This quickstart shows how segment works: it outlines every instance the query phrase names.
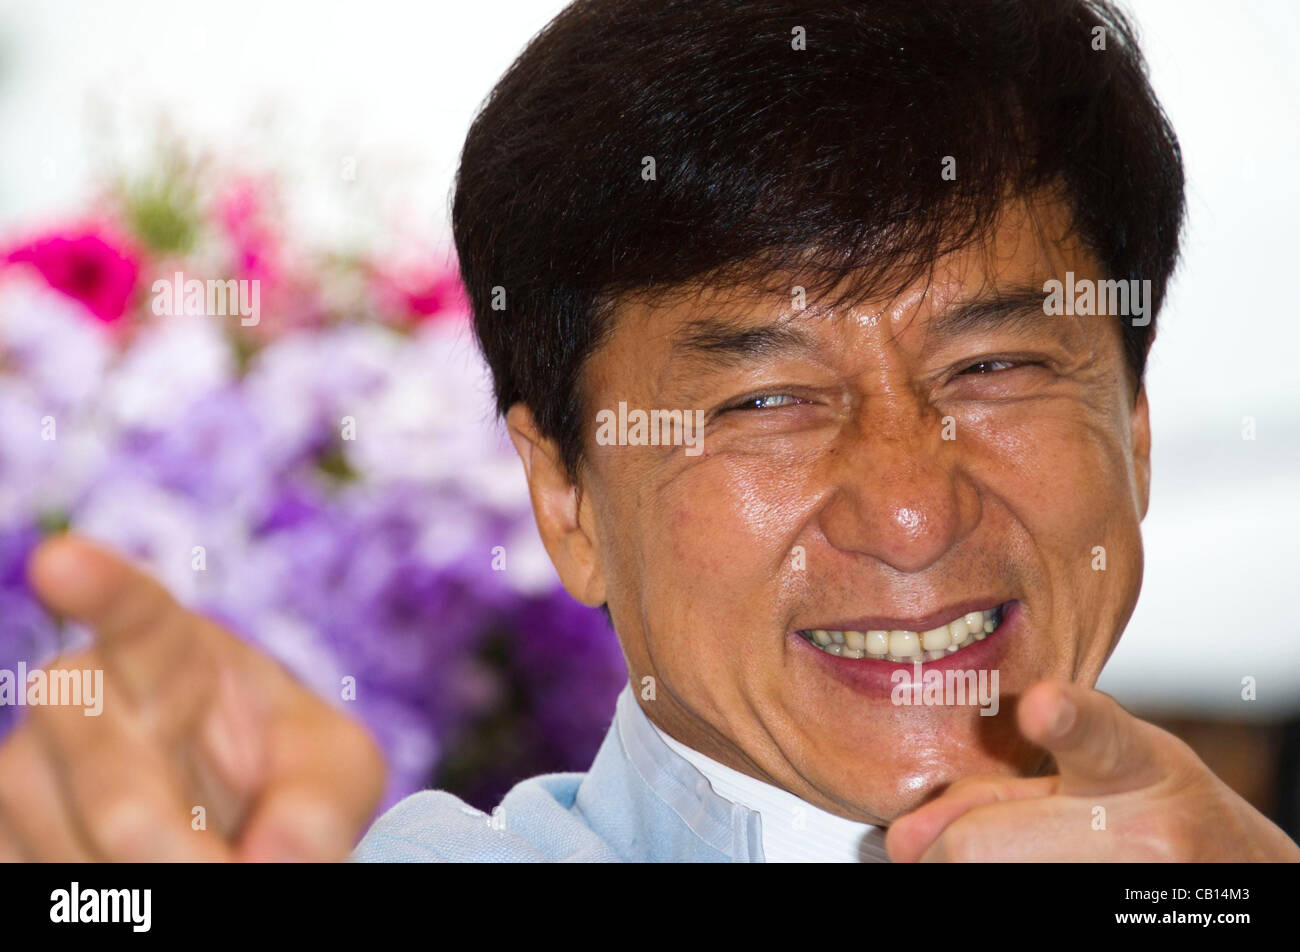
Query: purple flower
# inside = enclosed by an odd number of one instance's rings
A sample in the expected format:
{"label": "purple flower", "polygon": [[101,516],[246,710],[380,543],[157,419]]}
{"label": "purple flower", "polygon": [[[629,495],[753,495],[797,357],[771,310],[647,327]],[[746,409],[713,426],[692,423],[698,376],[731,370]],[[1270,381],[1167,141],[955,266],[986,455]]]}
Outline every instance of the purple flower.
{"label": "purple flower", "polygon": [[[50,512],[144,564],[183,602],[279,660],[320,696],[363,721],[380,741],[392,773],[384,804],[439,780],[486,807],[523,775],[587,767],[602,738],[626,675],[617,640],[599,613],[574,603],[560,587],[536,531],[519,462],[493,415],[489,377],[462,320],[426,320],[405,331],[357,322],[275,335],[245,362],[236,359],[230,329],[208,318],[145,319],[123,352],[69,301],[34,280],[5,279],[0,288],[0,570],[0,667],[43,662],[58,646],[58,627],[28,591],[23,566]],[[47,282],[107,321],[120,319],[136,280],[132,258],[95,234],[46,238],[9,255],[37,267]],[[454,277],[427,275],[405,306],[421,314],[458,308]],[[42,439],[45,418],[57,425],[57,438]],[[12,708],[0,708],[0,733],[12,722]]]}
{"label": "purple flower", "polygon": [[[40,664],[56,652],[58,645],[58,633],[55,621],[39,604],[26,581],[26,561],[42,537],[41,529],[31,524],[21,524],[0,529],[0,668],[13,670],[20,661],[32,666]],[[0,704],[0,739],[16,724],[18,709]]]}

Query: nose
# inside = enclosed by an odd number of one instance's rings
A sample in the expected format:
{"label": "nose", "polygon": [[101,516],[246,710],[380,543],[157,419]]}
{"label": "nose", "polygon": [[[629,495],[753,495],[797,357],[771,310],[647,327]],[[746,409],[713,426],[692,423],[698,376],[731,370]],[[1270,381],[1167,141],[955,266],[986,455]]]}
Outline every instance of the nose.
{"label": "nose", "polygon": [[818,518],[827,541],[838,550],[869,556],[903,573],[918,573],[932,566],[978,525],[982,514],[979,492],[961,465],[960,438],[944,440],[945,419],[914,394],[895,394],[865,401],[848,420],[827,454],[830,492]]}

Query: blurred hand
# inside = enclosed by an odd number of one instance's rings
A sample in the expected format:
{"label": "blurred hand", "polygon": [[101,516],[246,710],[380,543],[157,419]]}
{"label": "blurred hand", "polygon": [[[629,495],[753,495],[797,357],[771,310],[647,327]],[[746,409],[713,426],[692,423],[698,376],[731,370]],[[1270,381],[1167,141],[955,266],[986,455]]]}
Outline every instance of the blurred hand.
{"label": "blurred hand", "polygon": [[298,684],[283,668],[213,623],[182,608],[156,581],[107,550],[71,535],[45,540],[28,563],[29,576],[36,593],[52,611],[90,627],[96,637],[89,651],[57,658],[47,669],[102,669],[102,714],[88,717],[79,706],[31,706],[19,727],[0,746],[0,859],[49,861],[338,860],[346,857],[379,801],[385,780],[382,756],[364,729]]}
{"label": "blurred hand", "polygon": [[1025,693],[1016,712],[1021,733],[1053,755],[1060,773],[1050,777],[971,777],[960,779],[935,799],[894,822],[887,832],[886,847],[894,861],[1300,861],[1300,848],[1284,832],[1218,779],[1185,743],[1169,733],[1130,714],[1108,695],[1076,684],[1042,682]]}

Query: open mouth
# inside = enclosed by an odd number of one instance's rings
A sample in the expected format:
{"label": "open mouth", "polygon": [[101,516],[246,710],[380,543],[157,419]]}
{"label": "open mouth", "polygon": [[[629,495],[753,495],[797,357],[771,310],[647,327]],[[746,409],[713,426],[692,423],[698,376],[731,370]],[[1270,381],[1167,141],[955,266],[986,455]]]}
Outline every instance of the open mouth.
{"label": "open mouth", "polygon": [[835,656],[854,659],[869,659],[909,664],[943,659],[985,639],[1002,625],[1006,602],[985,610],[970,612],[923,632],[904,630],[870,630],[866,631],[815,629],[798,630],[797,634],[822,651]]}

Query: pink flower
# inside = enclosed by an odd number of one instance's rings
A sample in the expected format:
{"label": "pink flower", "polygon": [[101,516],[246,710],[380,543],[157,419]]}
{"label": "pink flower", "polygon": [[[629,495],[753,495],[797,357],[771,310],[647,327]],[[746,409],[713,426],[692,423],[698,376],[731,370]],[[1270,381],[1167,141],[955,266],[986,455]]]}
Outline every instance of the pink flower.
{"label": "pink flower", "polygon": [[427,320],[462,316],[468,312],[469,304],[458,274],[454,268],[448,270],[423,267],[383,269],[372,276],[372,290],[381,312],[403,322],[411,321],[421,323]]}
{"label": "pink flower", "polygon": [[233,267],[240,277],[262,281],[264,294],[282,281],[284,271],[281,238],[273,224],[273,217],[266,209],[269,186],[260,185],[252,179],[241,179],[236,181],[220,196],[216,213],[223,231],[231,246]]}
{"label": "pink flower", "polygon": [[113,243],[96,230],[87,230],[79,233],[48,235],[11,250],[4,260],[11,264],[28,264],[35,268],[52,288],[79,301],[98,319],[106,323],[116,322],[123,316],[135,288],[139,270],[138,260],[122,243]]}
{"label": "pink flower", "polygon": [[467,304],[459,278],[456,274],[434,275],[431,279],[417,283],[405,291],[405,303],[411,313],[421,319],[449,312],[466,310]]}

